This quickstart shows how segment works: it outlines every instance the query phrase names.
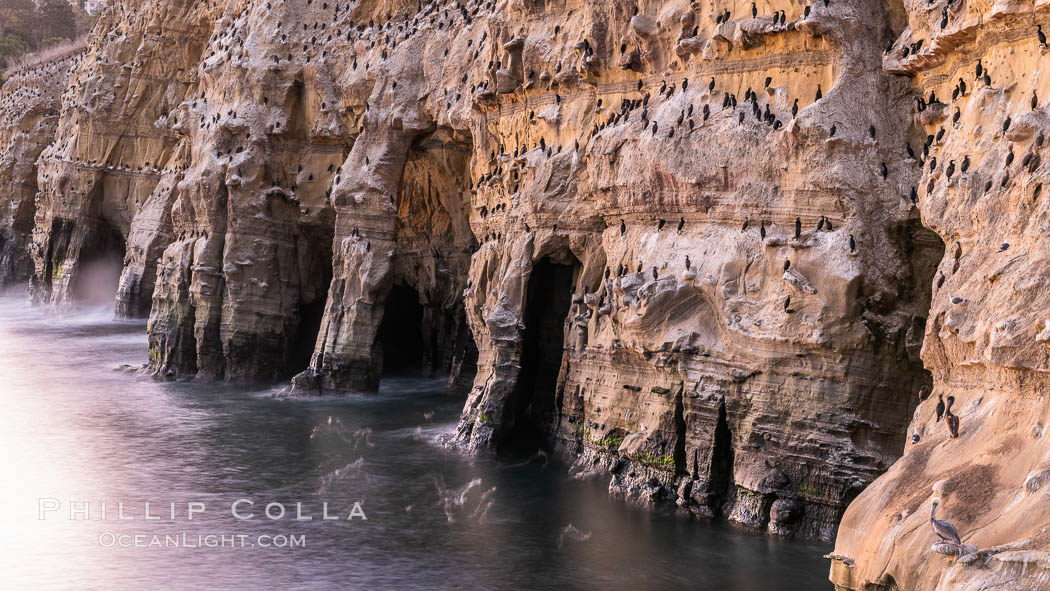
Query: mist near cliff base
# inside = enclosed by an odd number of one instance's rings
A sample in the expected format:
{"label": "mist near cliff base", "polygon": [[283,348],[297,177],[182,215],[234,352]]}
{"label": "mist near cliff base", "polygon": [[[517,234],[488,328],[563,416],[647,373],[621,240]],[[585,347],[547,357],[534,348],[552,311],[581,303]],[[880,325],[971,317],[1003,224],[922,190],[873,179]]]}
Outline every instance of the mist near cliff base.
{"label": "mist near cliff base", "polygon": [[118,290],[120,278],[123,266],[123,256],[116,252],[108,253],[81,264],[77,272],[75,283],[74,294],[79,307],[94,308],[113,305]]}

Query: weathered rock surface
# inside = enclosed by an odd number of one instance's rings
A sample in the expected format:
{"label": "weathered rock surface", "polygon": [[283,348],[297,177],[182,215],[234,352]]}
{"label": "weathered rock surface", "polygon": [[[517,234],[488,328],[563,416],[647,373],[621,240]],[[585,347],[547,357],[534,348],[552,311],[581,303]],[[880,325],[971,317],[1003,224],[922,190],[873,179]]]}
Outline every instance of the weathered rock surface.
{"label": "weathered rock surface", "polygon": [[32,275],[33,265],[29,252],[34,227],[35,199],[37,192],[37,160],[41,153],[54,139],[60,111],[61,96],[66,87],[68,74],[79,58],[79,51],[55,60],[16,70],[9,70],[0,93],[0,286],[27,280]]}
{"label": "weathered rock surface", "polygon": [[[1047,323],[1050,300],[1050,259],[1047,241],[1050,209],[1045,188],[1050,84],[1044,77],[1048,56],[1038,37],[1038,26],[1050,24],[1050,2],[1001,2],[989,3],[905,2],[909,25],[883,59],[887,70],[909,74],[927,105],[909,139],[916,153],[929,144],[916,185],[924,224],[938,233],[948,247],[936,275],[921,359],[934,375],[934,393],[919,405],[907,432],[917,435],[917,443],[908,443],[903,457],[849,506],[837,535],[836,552],[853,560],[853,567],[837,562],[831,577],[840,589],[974,590],[995,588],[1029,590],[1050,588],[1050,564],[1047,504],[1050,447],[1044,433],[1050,414],[1045,395],[1050,384]],[[960,550],[940,544],[928,521],[932,500],[940,499],[938,518],[952,522],[966,547]],[[951,437],[945,419],[938,420],[936,405],[953,396],[952,411],[959,419],[958,438]]]}
{"label": "weathered rock surface", "polygon": [[[1004,225],[1037,222],[1041,208],[1017,177],[1013,209],[971,197],[964,208],[946,206],[964,194],[923,190],[928,173],[903,149],[952,116],[934,109],[914,114],[916,87],[928,95],[926,61],[896,62],[884,47],[931,15],[908,4],[839,0],[811,5],[725,6],[683,2],[408,2],[125,0],[107,8],[68,84],[54,141],[39,160],[30,290],[36,301],[59,307],[87,296],[109,260],[119,269],[118,314],[149,317],[150,369],[160,377],[187,379],[292,379],[293,394],[374,390],[385,369],[411,361],[470,390],[452,445],[474,451],[538,441],[570,458],[577,473],[610,478],[610,490],[635,500],[673,502],[697,516],[719,516],[776,534],[833,538],[843,508],[902,454],[920,387],[933,385],[919,354],[938,377],[993,366],[1021,373],[997,386],[1006,397],[1029,391],[1032,409],[1042,406],[1026,381],[1044,344],[1026,318],[1039,304],[1038,227],[999,236]],[[999,126],[997,111],[1026,102],[1021,90],[980,100],[973,84],[967,126]],[[1031,252],[996,276],[1025,278],[1022,298],[982,279],[1005,258],[994,251],[1009,239],[1008,257]],[[1042,121],[1033,116],[1012,126],[1019,167]],[[851,534],[839,534],[843,554],[856,558],[851,573],[871,568]],[[979,171],[1006,140],[979,148],[959,141]],[[997,305],[1017,310],[1016,323],[981,341],[984,328],[1004,320]],[[965,432],[971,423],[976,380],[958,397]],[[878,515],[854,514],[850,527],[877,529]],[[984,351],[1000,362],[966,364]],[[948,292],[967,299],[961,308],[945,302]],[[933,563],[913,554],[909,568]],[[992,74],[1011,67],[1000,57]]]}

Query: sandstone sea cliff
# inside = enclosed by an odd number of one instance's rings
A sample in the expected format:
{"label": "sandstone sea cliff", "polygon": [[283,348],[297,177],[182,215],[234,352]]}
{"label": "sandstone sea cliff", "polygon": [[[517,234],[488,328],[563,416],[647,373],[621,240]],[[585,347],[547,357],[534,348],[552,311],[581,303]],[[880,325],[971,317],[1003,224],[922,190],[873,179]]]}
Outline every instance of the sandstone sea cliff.
{"label": "sandstone sea cliff", "polygon": [[[27,281],[31,301],[57,310],[114,290],[117,315],[149,318],[149,371],[159,379],[260,380],[290,383],[291,394],[320,395],[375,391],[383,372],[416,365],[466,397],[452,446],[472,453],[532,442],[557,451],[582,476],[607,478],[614,494],[781,535],[837,540],[831,580],[841,589],[1040,588],[1046,575],[1047,408],[1047,203],[1041,187],[1050,95],[1037,25],[1050,20],[1046,2],[816,0],[741,2],[521,0],[458,2],[279,0],[118,0],[101,13],[83,51],[7,73],[0,100],[0,281]],[[926,517],[935,497],[967,546],[939,547]],[[952,395],[960,426],[958,439],[936,417],[936,402]]]}

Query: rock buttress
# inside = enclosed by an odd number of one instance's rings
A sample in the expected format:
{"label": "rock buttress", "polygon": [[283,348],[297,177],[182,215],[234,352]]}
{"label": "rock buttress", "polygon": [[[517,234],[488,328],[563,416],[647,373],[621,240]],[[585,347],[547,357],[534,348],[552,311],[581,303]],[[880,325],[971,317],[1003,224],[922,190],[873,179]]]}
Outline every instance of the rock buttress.
{"label": "rock buttress", "polygon": [[[1050,7],[1044,2],[1005,2],[952,5],[905,2],[909,25],[884,55],[885,70],[910,76],[916,90],[911,112],[917,124],[907,139],[918,158],[907,163],[918,172],[915,183],[924,223],[940,236],[947,248],[933,279],[932,305],[921,356],[934,378],[933,392],[915,410],[904,455],[849,506],[838,532],[832,579],[840,589],[1044,589],[1050,576],[1046,510],[1050,468],[1045,430],[1050,414],[1046,398],[1050,368],[1048,314],[1050,263],[1047,253],[1048,210],[1046,189],[1049,82],[1043,78],[1049,54],[1038,38],[1038,25],[1050,22]],[[939,545],[929,521],[933,500],[940,500],[937,516],[957,527],[963,546]],[[937,402],[950,399],[959,422],[958,437],[952,437],[945,418],[938,420]]]}
{"label": "rock buttress", "polygon": [[81,52],[76,51],[58,58],[16,70],[8,70],[0,95],[0,204],[0,286],[24,282],[32,276],[33,266],[29,248],[33,237],[37,187],[37,159],[46,147],[52,143],[59,118],[61,99],[70,69],[75,67]]}

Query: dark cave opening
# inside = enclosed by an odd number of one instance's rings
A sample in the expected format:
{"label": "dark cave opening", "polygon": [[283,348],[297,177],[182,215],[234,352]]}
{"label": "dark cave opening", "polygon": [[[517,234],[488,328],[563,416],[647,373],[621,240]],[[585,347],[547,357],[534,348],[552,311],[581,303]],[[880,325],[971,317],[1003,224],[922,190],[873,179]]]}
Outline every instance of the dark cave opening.
{"label": "dark cave opening", "polygon": [[333,275],[333,259],[331,247],[333,236],[332,226],[321,224],[304,224],[300,226],[301,235],[299,247],[304,254],[300,268],[301,277],[299,306],[293,329],[295,337],[287,356],[287,375],[293,376],[308,368],[312,359],[323,322]]}
{"label": "dark cave opening", "polygon": [[324,315],[326,302],[323,295],[308,303],[300,303],[298,316],[299,322],[291,354],[290,365],[290,375],[294,375],[308,367],[311,360]]}
{"label": "dark cave opening", "polygon": [[455,335],[446,338],[447,342],[435,342],[435,358],[440,352],[440,359],[447,361],[448,378],[446,384],[446,391],[450,393],[465,394],[469,391],[473,384],[473,380],[477,372],[478,350],[466,320],[464,311],[461,304],[446,317],[446,324]]}
{"label": "dark cave opening", "polygon": [[123,235],[109,224],[101,223],[86,239],[82,247],[71,291],[74,300],[84,305],[113,305],[118,288],[125,257],[125,243]]}
{"label": "dark cave opening", "polygon": [[427,368],[425,343],[423,334],[424,318],[424,309],[417,290],[403,284],[394,284],[385,300],[383,317],[378,329],[376,339],[382,354],[382,375],[418,376],[425,374]]}
{"label": "dark cave opening", "polygon": [[712,498],[711,506],[723,509],[730,499],[730,494],[734,482],[733,473],[734,456],[732,441],[732,433],[728,425],[725,400],[723,399],[719,405],[711,457],[710,480],[710,491]]}
{"label": "dark cave opening", "polygon": [[505,446],[523,450],[547,447],[547,430],[556,423],[559,376],[564,355],[565,324],[571,305],[575,266],[557,263],[545,258],[534,266],[528,282],[525,316],[525,330],[521,356],[521,369],[509,408],[511,415],[507,423],[510,430],[504,440]]}

